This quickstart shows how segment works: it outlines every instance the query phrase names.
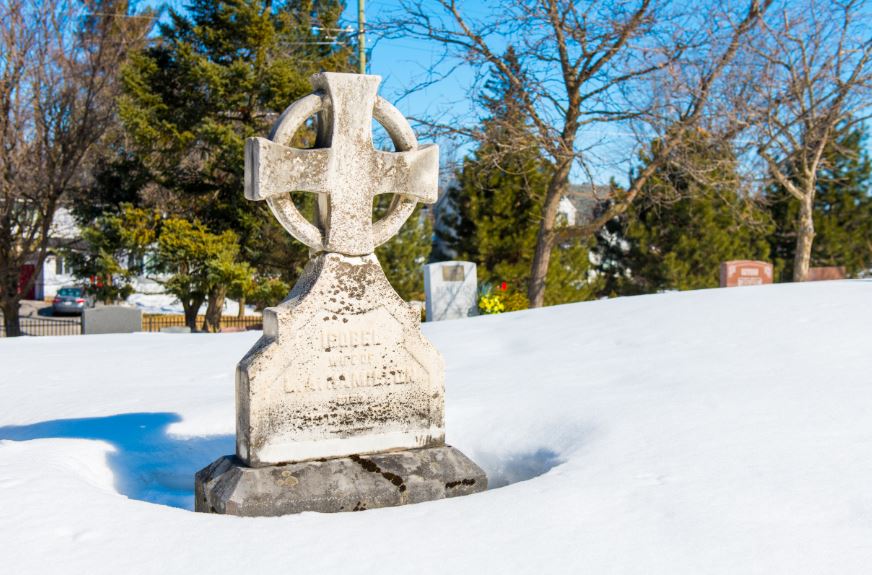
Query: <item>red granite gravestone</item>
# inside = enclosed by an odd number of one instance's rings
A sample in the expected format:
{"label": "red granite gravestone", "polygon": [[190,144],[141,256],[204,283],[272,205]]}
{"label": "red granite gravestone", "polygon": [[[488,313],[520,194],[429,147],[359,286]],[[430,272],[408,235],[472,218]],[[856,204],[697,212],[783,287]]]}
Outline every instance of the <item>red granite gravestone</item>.
{"label": "red granite gravestone", "polygon": [[842,266],[829,266],[825,267],[811,267],[809,269],[806,281],[821,281],[846,279],[846,269]]}
{"label": "red granite gravestone", "polygon": [[761,261],[739,260],[722,262],[720,269],[720,287],[736,287],[769,284],[773,283],[773,267],[771,263]]}

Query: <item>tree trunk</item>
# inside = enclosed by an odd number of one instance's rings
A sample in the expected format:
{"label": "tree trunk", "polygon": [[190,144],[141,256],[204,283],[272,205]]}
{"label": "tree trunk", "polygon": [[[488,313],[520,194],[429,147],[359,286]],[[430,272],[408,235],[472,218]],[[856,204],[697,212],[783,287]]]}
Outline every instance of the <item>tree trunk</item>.
{"label": "tree trunk", "polygon": [[192,298],[189,300],[183,299],[182,303],[184,311],[185,321],[185,325],[191,329],[191,332],[198,332],[197,319],[198,311],[202,304],[202,298]]}
{"label": "tree trunk", "polygon": [[239,298],[238,304],[239,304],[237,317],[242,320],[245,316],[245,311],[246,299],[244,295]]}
{"label": "tree trunk", "polygon": [[793,282],[802,282],[807,280],[810,263],[813,241],[815,235],[813,215],[814,215],[814,190],[812,189],[800,202],[800,211],[797,228],[797,234],[794,257]]}
{"label": "tree trunk", "polygon": [[214,332],[220,331],[220,326],[226,290],[223,286],[212,289],[209,294],[207,308],[204,319],[204,331]]}
{"label": "tree trunk", "polygon": [[565,161],[557,170],[549,184],[537,238],[536,248],[531,268],[531,274],[528,289],[528,297],[531,308],[543,307],[546,285],[546,280],[550,263],[551,252],[554,245],[554,233],[560,200],[564,196],[568,186],[568,180],[571,161]]}
{"label": "tree trunk", "polygon": [[20,318],[19,301],[16,297],[11,299],[5,299],[0,306],[2,308],[3,316],[4,329],[6,337],[16,337],[21,335],[20,324]]}

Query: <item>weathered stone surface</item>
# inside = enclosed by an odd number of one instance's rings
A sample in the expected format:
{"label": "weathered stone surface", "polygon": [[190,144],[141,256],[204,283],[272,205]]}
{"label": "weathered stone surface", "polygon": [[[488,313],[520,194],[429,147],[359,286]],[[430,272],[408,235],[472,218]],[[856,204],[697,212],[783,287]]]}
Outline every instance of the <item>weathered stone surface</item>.
{"label": "weathered stone surface", "polygon": [[286,302],[264,311],[264,336],[241,361],[237,369],[237,456],[247,465],[255,466],[444,444],[444,366],[439,352],[422,336],[418,312],[403,301],[391,287],[375,256],[351,257],[327,252],[311,260]]}
{"label": "weathered stone surface", "polygon": [[487,489],[487,478],[481,469],[461,453],[450,446],[342,458],[257,468],[248,467],[232,456],[224,456],[195,475],[195,511],[246,516],[275,516],[309,511],[326,512],[354,511],[416,503],[479,492]]}
{"label": "weathered stone surface", "polygon": [[[411,213],[416,201],[435,203],[438,187],[438,147],[431,145],[418,147],[416,138],[400,113],[376,94],[381,77],[334,73],[320,73],[311,77],[315,92],[291,105],[281,116],[269,139],[251,138],[245,143],[245,196],[253,200],[267,200],[275,216],[291,234],[314,250],[356,255],[371,254],[374,248],[393,236]],[[299,213],[290,197],[290,191],[305,191],[320,194],[318,226],[312,224]],[[306,120],[317,113],[320,124],[315,149],[297,149],[286,146]],[[384,125],[398,150],[394,153],[377,150],[372,146],[372,117]],[[386,193],[400,194],[384,219],[374,224],[371,219],[374,195]]]}
{"label": "weathered stone surface", "polygon": [[[444,368],[441,356],[420,331],[420,309],[406,304],[392,288],[372,250],[395,234],[419,201],[435,202],[438,176],[438,148],[421,147],[400,112],[376,95],[380,77],[325,73],[312,77],[316,92],[295,102],[281,115],[269,140],[251,139],[246,143],[245,189],[248,199],[265,199],[278,220],[295,237],[310,247],[314,255],[286,301],[263,312],[263,336],[238,364],[236,377],[237,455],[223,457],[196,475],[196,511],[252,516],[272,516],[305,511],[335,512],[407,504],[486,490],[487,480],[482,470],[456,450],[444,445]],[[317,116],[316,148],[301,150],[286,147],[307,117]],[[319,193],[314,224],[302,217],[290,197],[292,190]],[[371,124],[373,118],[384,126],[398,151],[394,153],[376,151],[372,145]],[[371,221],[373,197],[382,193],[395,194],[384,219]]]}
{"label": "weathered stone surface", "polygon": [[478,293],[476,263],[464,261],[447,261],[424,265],[424,283],[426,298],[426,315],[427,321],[438,321],[463,318],[478,315]]}

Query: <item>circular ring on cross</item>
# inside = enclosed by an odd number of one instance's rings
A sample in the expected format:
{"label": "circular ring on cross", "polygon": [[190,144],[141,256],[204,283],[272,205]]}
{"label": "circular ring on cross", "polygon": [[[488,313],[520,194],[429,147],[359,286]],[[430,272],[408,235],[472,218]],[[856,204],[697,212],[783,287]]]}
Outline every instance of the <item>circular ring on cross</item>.
{"label": "circular ring on cross", "polygon": [[[309,117],[316,116],[318,140],[322,141],[330,130],[331,114],[330,98],[325,92],[315,92],[296,101],[283,112],[274,126],[269,139],[278,144],[287,145]],[[324,223],[329,205],[322,205],[330,200],[326,198],[320,199],[316,212],[316,224],[312,223],[299,212],[289,193],[266,198],[267,203],[280,224],[294,237],[315,251],[323,251],[326,245]],[[382,125],[389,136],[397,152],[404,152],[416,149],[418,145],[417,139],[406,119],[399,110],[382,97],[376,97],[372,117]],[[373,243],[375,247],[384,243],[396,234],[412,213],[417,202],[415,198],[395,193],[384,216],[373,224]]]}

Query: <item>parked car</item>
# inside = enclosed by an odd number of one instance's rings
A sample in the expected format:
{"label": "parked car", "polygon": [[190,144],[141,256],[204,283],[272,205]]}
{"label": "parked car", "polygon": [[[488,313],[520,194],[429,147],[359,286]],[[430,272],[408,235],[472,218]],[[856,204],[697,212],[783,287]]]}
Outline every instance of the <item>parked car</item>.
{"label": "parked car", "polygon": [[93,307],[93,300],[85,294],[84,289],[79,287],[65,287],[58,290],[57,294],[52,302],[52,313],[57,315],[68,314],[74,314],[81,315],[86,307]]}

